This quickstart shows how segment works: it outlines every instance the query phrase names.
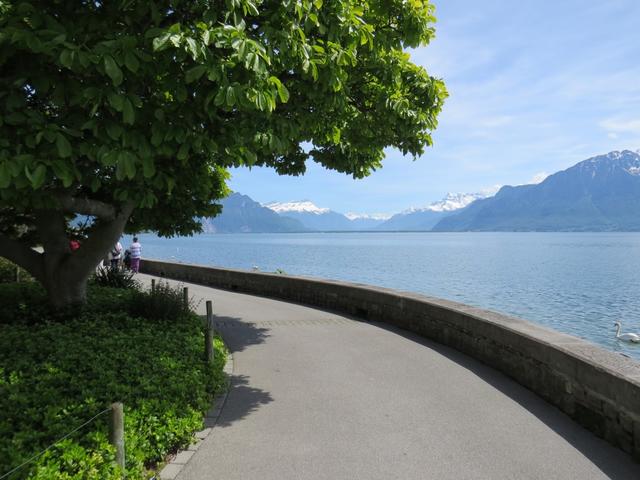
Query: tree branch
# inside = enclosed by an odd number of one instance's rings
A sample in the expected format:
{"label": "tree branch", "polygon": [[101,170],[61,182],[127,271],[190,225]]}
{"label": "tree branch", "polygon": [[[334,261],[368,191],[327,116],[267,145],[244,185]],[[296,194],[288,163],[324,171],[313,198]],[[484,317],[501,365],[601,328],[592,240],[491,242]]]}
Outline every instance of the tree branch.
{"label": "tree branch", "polygon": [[112,205],[101,201],[84,198],[80,198],[64,195],[60,195],[57,197],[64,212],[67,213],[73,213],[98,217],[105,220],[114,220],[116,216],[116,208]]}
{"label": "tree branch", "polygon": [[101,260],[105,255],[116,243],[122,234],[125,226],[130,217],[135,205],[133,202],[129,202],[120,209],[113,219],[101,222],[94,226],[89,234],[88,238],[81,242],[80,248],[75,252],[67,257],[66,262],[69,262],[69,268],[82,272],[90,272]]}
{"label": "tree branch", "polygon": [[0,234],[0,256],[4,257],[9,260],[28,271],[33,276],[42,282],[43,274],[42,255],[34,250],[29,246]]}

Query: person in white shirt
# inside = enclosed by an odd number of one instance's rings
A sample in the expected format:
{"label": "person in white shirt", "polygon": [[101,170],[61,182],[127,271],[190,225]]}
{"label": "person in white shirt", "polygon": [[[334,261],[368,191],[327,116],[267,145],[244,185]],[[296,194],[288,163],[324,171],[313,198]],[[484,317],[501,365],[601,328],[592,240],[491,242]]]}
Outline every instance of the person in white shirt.
{"label": "person in white shirt", "polygon": [[123,248],[119,240],[114,246],[109,253],[111,268],[114,269],[118,268],[122,255]]}
{"label": "person in white shirt", "polygon": [[141,257],[141,249],[142,249],[141,245],[138,241],[138,237],[134,237],[133,242],[129,248],[130,253],[131,269],[133,272],[137,273],[139,270],[140,261]]}

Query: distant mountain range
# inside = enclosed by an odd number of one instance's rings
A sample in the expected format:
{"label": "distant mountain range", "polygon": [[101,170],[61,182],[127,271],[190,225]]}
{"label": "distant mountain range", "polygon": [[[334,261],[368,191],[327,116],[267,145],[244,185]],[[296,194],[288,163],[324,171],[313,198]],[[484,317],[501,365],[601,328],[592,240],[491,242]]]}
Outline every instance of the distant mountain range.
{"label": "distant mountain range", "polygon": [[267,203],[263,206],[270,209],[280,215],[298,220],[307,229],[318,231],[345,231],[357,229],[356,225],[351,220],[341,213],[336,212],[326,208],[321,208],[307,200],[282,203],[278,202]]}
{"label": "distant mountain range", "polygon": [[616,151],[588,159],[548,177],[541,184],[503,187],[494,197],[479,200],[441,220],[433,227],[434,231],[640,231],[640,153],[626,150],[621,152]]}
{"label": "distant mountain range", "polygon": [[216,217],[201,219],[204,232],[211,233],[269,233],[301,232],[307,230],[299,221],[288,217],[284,217],[254,201],[250,197],[237,193],[233,193],[221,201],[223,208],[222,213]]}
{"label": "distant mountain range", "polygon": [[478,199],[485,198],[492,193],[453,194],[449,193],[443,200],[422,208],[412,208],[393,216],[383,223],[376,227],[376,230],[391,231],[430,231],[440,220],[465,207]]}
{"label": "distant mountain range", "polygon": [[319,207],[309,200],[290,202],[273,202],[263,205],[240,193],[234,193],[222,201],[223,211],[218,217],[203,220],[203,231],[221,233],[246,232],[362,231],[640,231],[640,153],[625,150],[591,158],[548,177],[539,184],[502,187],[493,197],[492,192],[464,194],[449,194],[442,200],[420,208],[411,208],[393,216],[346,214]]}

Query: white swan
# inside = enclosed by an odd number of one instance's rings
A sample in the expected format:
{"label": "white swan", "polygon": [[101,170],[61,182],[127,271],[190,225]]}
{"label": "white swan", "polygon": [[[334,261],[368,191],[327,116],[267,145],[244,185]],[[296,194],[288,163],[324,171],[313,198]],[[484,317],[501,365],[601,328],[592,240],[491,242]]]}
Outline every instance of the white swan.
{"label": "white swan", "polygon": [[616,338],[620,340],[627,341],[635,343],[640,343],[640,335],[632,333],[628,333],[620,334],[621,324],[620,322],[615,322],[614,324],[616,327]]}

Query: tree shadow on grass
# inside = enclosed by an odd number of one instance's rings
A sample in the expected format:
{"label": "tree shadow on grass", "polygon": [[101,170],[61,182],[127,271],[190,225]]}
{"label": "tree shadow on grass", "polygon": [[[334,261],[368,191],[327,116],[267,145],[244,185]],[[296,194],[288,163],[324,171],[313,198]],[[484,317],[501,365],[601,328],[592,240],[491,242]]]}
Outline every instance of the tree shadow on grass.
{"label": "tree shadow on grass", "polygon": [[581,426],[557,408],[544,400],[533,392],[522,386],[504,374],[463,353],[410,332],[380,322],[372,322],[375,326],[402,336],[427,347],[468,370],[516,402],[540,420],[579,451],[611,479],[640,479],[640,465],[634,462],[629,455],[605,442]]}

